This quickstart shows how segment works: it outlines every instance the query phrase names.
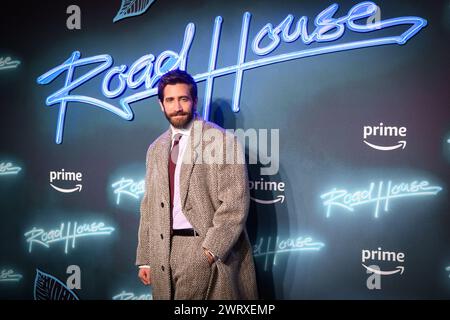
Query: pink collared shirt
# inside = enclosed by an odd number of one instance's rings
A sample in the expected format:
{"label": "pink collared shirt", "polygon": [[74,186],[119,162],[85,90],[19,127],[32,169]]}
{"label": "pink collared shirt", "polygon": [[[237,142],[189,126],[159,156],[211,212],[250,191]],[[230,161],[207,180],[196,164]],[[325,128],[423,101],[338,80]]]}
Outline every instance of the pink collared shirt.
{"label": "pink collared shirt", "polygon": [[174,128],[171,124],[172,140],[172,146],[174,141],[173,139],[176,134],[183,134],[179,142],[179,149],[177,163],[175,170],[174,177],[174,199],[172,215],[173,220],[172,229],[186,229],[193,228],[189,221],[187,219],[182,210],[181,202],[180,183],[180,179],[181,165],[185,149],[189,139],[190,134],[190,130],[194,121],[192,119],[191,121],[186,129],[182,129]]}

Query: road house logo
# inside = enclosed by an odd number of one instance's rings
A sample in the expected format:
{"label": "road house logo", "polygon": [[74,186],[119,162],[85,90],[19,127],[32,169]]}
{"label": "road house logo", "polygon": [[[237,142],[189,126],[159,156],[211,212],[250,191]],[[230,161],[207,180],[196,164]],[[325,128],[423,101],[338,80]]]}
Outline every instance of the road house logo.
{"label": "road house logo", "polygon": [[[377,150],[384,151],[389,151],[399,149],[405,149],[406,145],[406,127],[387,126],[380,122],[379,126],[363,126],[363,142],[370,147]],[[398,138],[390,145],[379,145],[368,141],[368,137],[389,137]]]}
{"label": "road house logo", "polygon": [[96,238],[100,236],[110,235],[115,229],[112,227],[106,225],[102,222],[96,222],[81,224],[76,223],[78,222],[69,222],[65,223],[61,223],[59,228],[53,229],[47,231],[42,228],[34,227],[24,234],[28,247],[29,252],[31,253],[35,245],[48,248],[55,243],[59,242],[63,242],[65,246],[64,252],[68,254],[69,247],[73,249],[76,247],[77,238]]}
{"label": "road house logo", "polygon": [[438,186],[430,186],[429,181],[418,181],[394,183],[390,180],[386,182],[380,181],[377,183],[371,182],[368,188],[364,189],[354,190],[350,192],[345,189],[339,188],[334,188],[320,196],[326,209],[326,217],[329,218],[333,208],[337,211],[345,211],[354,212],[356,207],[371,204],[375,205],[374,214],[375,219],[379,217],[380,207],[385,212],[389,212],[389,204],[391,200],[402,199],[406,200],[426,196],[433,196],[440,192],[442,188]]}
{"label": "road house logo", "polygon": [[[271,195],[275,192],[279,192],[284,193],[285,189],[285,182],[266,181],[262,178],[258,181],[249,181],[249,187],[250,191],[269,191]],[[261,197],[256,197],[251,196],[250,199],[260,204],[268,204],[283,203],[285,199],[285,194],[277,194],[274,199],[261,199]]]}
{"label": "road house logo", "polygon": [[13,60],[12,58],[8,56],[9,57],[0,57],[0,70],[13,69],[17,68],[19,66],[21,62],[17,60]]}
{"label": "road house logo", "polygon": [[[57,191],[64,193],[81,192],[82,188],[82,183],[77,183],[82,181],[82,172],[66,172],[65,169],[61,169],[61,171],[50,171],[49,178],[50,182],[50,186]],[[55,186],[56,182],[63,183],[67,181],[73,182],[73,187],[68,188],[64,188],[60,186]]]}
{"label": "road house logo", "polygon": [[306,236],[307,237],[300,236],[296,238],[289,238],[281,239],[277,236],[274,242],[271,236],[266,239],[262,236],[253,246],[253,257],[256,258],[264,257],[265,259],[264,270],[267,271],[269,260],[269,258],[273,258],[272,262],[273,266],[277,264],[277,259],[278,255],[283,254],[289,253],[310,252],[319,251],[326,245],[322,242],[314,241],[312,237]]}
{"label": "road house logo", "polygon": [[[362,250],[362,265],[366,271],[366,273],[370,275],[367,280],[366,284],[368,289],[372,290],[375,289],[381,289],[381,276],[402,275],[405,269],[403,265],[405,261],[405,255],[403,252],[383,251],[380,247],[376,250]],[[387,262],[392,262],[393,267],[386,267],[386,269],[382,270],[379,265],[380,263],[384,264]]]}
{"label": "road house logo", "polygon": [[8,269],[2,269],[0,273],[0,282],[16,282],[20,281],[23,277],[21,274],[15,273],[15,271],[11,269],[7,270]]}
{"label": "road house logo", "polygon": [[123,196],[128,197],[132,199],[140,200],[141,196],[145,193],[145,180],[134,181],[133,179],[129,178],[122,177],[121,179],[113,183],[111,186],[116,197],[116,205],[120,205],[121,197]]}
{"label": "road house logo", "polygon": [[15,175],[19,173],[22,169],[20,167],[16,166],[15,166],[10,162],[4,163],[6,162],[2,162],[1,164],[0,162],[0,176],[9,175]]}
{"label": "road house logo", "polygon": [[145,294],[137,295],[131,292],[126,292],[124,289],[122,292],[112,297],[112,300],[152,300],[152,294]]}
{"label": "road house logo", "polygon": [[[311,24],[307,16],[302,16],[294,24],[294,16],[290,13],[275,27],[271,22],[265,25],[249,40],[251,13],[246,11],[243,15],[239,42],[236,46],[237,50],[237,61],[235,65],[216,68],[223,19],[220,15],[215,18],[207,71],[194,75],[195,82],[206,81],[203,109],[203,118],[208,120],[215,78],[232,74],[236,75],[232,101],[232,110],[237,113],[239,109],[244,71],[279,63],[330,53],[386,45],[403,45],[427,25],[427,21],[419,17],[409,16],[387,19],[367,24],[368,17],[378,17],[380,8],[373,2],[366,1],[355,5],[342,17],[334,17],[339,8],[338,4],[332,4],[317,15],[314,20],[314,30],[310,34]],[[58,105],[59,109],[56,131],[55,143],[62,143],[67,107],[70,102],[76,102],[104,109],[128,121],[135,116],[129,104],[157,95],[156,85],[162,75],[168,71],[176,69],[186,70],[189,52],[193,41],[196,27],[192,22],[186,26],[183,42],[179,51],[167,50],[158,55],[147,54],[139,58],[129,66],[122,63],[113,67],[113,58],[108,54],[104,54],[82,58],[80,51],[75,51],[63,62],[37,78],[37,84],[46,85],[65,73],[64,86],[46,98],[46,106]],[[105,99],[85,95],[79,88],[103,73],[101,93]],[[293,43],[299,40],[305,45],[301,50],[267,56],[275,51],[283,43]],[[367,39],[335,43],[331,43],[342,38],[346,30],[366,35]],[[259,57],[251,61],[246,61],[246,55],[249,42],[253,53]],[[401,30],[395,29],[401,34],[380,34],[381,30],[399,26]],[[119,101],[119,107],[113,104],[115,99],[125,94]],[[80,73],[81,66],[85,72],[74,79],[74,75]],[[70,94],[74,89],[79,89],[77,94]],[[131,92],[140,88],[144,88],[137,92]]]}

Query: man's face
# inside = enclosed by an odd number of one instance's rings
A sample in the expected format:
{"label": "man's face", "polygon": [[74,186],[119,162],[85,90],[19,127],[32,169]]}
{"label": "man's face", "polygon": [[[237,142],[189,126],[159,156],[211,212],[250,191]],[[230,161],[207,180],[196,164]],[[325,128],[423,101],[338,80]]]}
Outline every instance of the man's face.
{"label": "man's face", "polygon": [[161,109],[164,113],[166,117],[173,127],[178,128],[184,128],[190,121],[192,119],[194,110],[195,110],[197,101],[194,101],[191,96],[189,88],[189,85],[182,83],[178,83],[180,84],[168,85],[164,88],[164,95],[163,102],[160,101]]}

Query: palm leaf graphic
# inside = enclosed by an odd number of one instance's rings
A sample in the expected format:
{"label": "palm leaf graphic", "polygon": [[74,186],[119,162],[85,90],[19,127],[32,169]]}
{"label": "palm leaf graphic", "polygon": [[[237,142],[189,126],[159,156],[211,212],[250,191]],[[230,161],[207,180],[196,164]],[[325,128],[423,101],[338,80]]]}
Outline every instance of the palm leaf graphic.
{"label": "palm leaf graphic", "polygon": [[150,6],[155,0],[122,0],[121,6],[119,10],[113,20],[113,23],[125,18],[131,17],[143,14]]}
{"label": "palm leaf graphic", "polygon": [[76,294],[58,279],[36,268],[36,274],[34,288],[34,300],[79,300]]}

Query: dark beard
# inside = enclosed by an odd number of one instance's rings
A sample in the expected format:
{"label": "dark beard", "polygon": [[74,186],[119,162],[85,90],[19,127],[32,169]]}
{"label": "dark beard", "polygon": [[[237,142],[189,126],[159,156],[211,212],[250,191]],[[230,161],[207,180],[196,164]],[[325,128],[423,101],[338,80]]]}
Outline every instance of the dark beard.
{"label": "dark beard", "polygon": [[[193,118],[193,111],[189,112],[185,113],[186,112],[181,112],[169,115],[164,111],[165,117],[174,128],[181,129],[185,128],[190,122]],[[183,118],[179,118],[175,119],[173,118],[178,115],[184,116]]]}

